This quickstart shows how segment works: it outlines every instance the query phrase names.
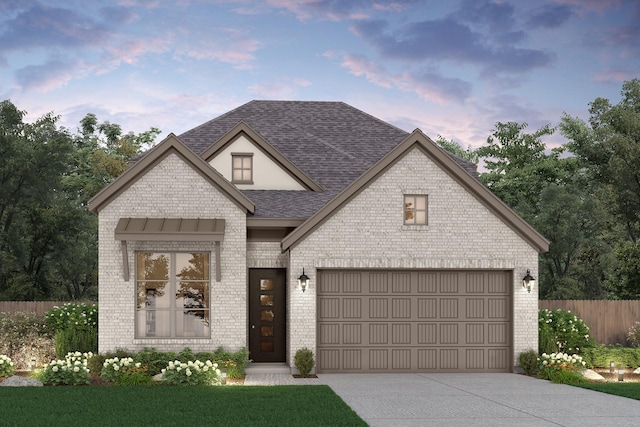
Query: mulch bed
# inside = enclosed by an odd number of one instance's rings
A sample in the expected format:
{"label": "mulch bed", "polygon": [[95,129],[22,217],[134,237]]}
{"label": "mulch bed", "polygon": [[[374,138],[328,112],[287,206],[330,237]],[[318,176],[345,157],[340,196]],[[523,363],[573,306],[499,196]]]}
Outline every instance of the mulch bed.
{"label": "mulch bed", "polygon": [[[606,382],[618,382],[618,370],[616,369],[614,373],[610,373],[610,370],[607,368],[593,368],[593,372],[594,371],[603,376]],[[640,374],[633,374],[634,369],[626,368],[628,369],[624,369],[623,382],[640,382]]]}

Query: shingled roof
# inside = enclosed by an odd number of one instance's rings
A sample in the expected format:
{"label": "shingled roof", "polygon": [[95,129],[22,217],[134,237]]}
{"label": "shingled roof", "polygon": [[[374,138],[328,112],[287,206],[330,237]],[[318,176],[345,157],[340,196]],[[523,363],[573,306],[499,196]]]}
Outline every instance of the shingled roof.
{"label": "shingled roof", "polygon": [[[257,101],[252,101],[184,133],[178,136],[196,154],[201,155],[228,131],[242,121],[250,127],[318,184],[324,191],[242,190],[244,194],[255,203],[254,218],[308,218],[359,177],[407,137],[409,133],[342,102],[292,101]],[[473,176],[477,176],[475,165],[451,154],[453,159]]]}

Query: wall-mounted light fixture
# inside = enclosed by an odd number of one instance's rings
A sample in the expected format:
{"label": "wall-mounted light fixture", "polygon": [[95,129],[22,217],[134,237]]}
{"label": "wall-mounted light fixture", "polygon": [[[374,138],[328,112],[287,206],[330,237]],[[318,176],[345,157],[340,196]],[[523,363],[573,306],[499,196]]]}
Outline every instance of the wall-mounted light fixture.
{"label": "wall-mounted light fixture", "polygon": [[309,285],[310,279],[304,272],[304,268],[301,276],[299,276],[298,281],[298,285],[301,289],[304,293],[305,291]]}
{"label": "wall-mounted light fixture", "polygon": [[526,275],[522,278],[523,288],[525,288],[530,293],[535,283],[535,278],[530,274],[530,270],[528,268],[527,271]]}

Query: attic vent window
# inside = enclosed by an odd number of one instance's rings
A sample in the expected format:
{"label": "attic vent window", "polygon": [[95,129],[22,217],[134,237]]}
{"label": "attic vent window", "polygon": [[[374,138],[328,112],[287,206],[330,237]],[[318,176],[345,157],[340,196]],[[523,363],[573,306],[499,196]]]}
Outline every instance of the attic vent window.
{"label": "attic vent window", "polygon": [[232,153],[232,183],[237,184],[253,184],[253,153]]}
{"label": "attic vent window", "polygon": [[404,225],[428,225],[427,208],[427,202],[428,200],[427,195],[404,195]]}

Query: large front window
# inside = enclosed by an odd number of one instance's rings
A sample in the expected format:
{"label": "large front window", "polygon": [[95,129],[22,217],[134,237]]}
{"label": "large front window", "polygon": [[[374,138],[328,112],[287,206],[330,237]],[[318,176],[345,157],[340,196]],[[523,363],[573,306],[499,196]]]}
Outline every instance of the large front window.
{"label": "large front window", "polygon": [[204,252],[184,253],[168,252],[164,253],[152,252],[136,252],[137,319],[136,336],[140,338],[153,338],[210,337],[210,307],[209,294],[210,272],[209,253]]}

